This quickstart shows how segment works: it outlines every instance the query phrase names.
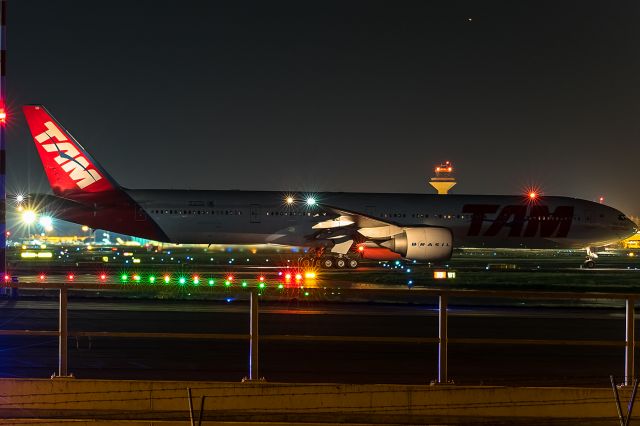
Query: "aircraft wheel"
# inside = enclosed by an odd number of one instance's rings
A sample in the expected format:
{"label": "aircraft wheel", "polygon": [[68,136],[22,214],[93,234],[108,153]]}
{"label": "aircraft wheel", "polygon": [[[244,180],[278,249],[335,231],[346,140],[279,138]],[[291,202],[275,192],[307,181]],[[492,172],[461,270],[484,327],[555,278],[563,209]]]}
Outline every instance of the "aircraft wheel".
{"label": "aircraft wheel", "polygon": [[305,268],[309,267],[313,264],[312,259],[311,259],[307,257],[303,257],[300,262],[300,266]]}
{"label": "aircraft wheel", "polygon": [[595,268],[596,264],[595,261],[591,260],[588,260],[583,263],[583,267],[586,268],[590,269]]}
{"label": "aircraft wheel", "polygon": [[335,262],[335,264],[336,268],[343,269],[347,264],[346,260],[343,258],[337,258]]}
{"label": "aircraft wheel", "polygon": [[322,258],[321,263],[322,267],[326,268],[330,268],[334,266],[334,259],[329,257],[328,257],[323,259]]}
{"label": "aircraft wheel", "polygon": [[353,269],[357,268],[358,264],[359,266],[359,261],[356,259],[349,259],[348,262],[348,266]]}

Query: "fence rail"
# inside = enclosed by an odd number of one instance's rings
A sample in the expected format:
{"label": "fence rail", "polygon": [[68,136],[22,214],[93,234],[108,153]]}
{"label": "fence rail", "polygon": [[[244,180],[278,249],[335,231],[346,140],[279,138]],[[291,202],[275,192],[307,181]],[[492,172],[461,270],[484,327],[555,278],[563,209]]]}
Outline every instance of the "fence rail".
{"label": "fence rail", "polygon": [[[55,336],[59,339],[58,376],[68,378],[68,364],[67,343],[68,337],[105,337],[120,338],[241,340],[249,340],[249,380],[258,380],[259,364],[258,340],[271,341],[359,342],[369,343],[424,344],[438,344],[438,383],[448,383],[448,344],[570,346],[625,347],[625,385],[631,386],[634,375],[634,360],[635,346],[639,343],[635,339],[635,303],[640,294],[624,293],[502,291],[484,290],[463,290],[424,288],[402,289],[340,289],[342,295],[354,295],[370,297],[407,295],[407,292],[438,298],[438,337],[351,336],[315,335],[259,335],[259,299],[257,290],[250,288],[242,289],[250,294],[249,324],[251,331],[247,334],[215,333],[173,333],[139,332],[77,331],[69,332],[67,328],[68,308],[68,290],[79,289],[85,290],[90,289],[103,290],[110,286],[103,284],[75,283],[71,284],[39,283],[23,283],[10,286],[22,289],[55,289],[59,291],[59,330],[0,330],[0,335],[11,336]],[[525,300],[614,300],[625,301],[625,340],[547,339],[448,338],[448,304],[451,298],[475,299],[490,298]]]}

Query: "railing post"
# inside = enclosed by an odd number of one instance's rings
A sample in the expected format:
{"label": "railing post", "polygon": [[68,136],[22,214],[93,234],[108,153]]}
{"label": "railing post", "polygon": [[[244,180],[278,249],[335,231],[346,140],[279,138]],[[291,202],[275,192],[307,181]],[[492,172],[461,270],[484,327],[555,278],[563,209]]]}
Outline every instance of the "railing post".
{"label": "railing post", "polygon": [[447,363],[448,358],[447,351],[447,314],[448,298],[447,294],[442,293],[439,297],[439,334],[438,357],[438,384],[445,384],[448,382]]}
{"label": "railing post", "polygon": [[626,298],[626,336],[625,369],[625,378],[624,382],[625,386],[629,386],[633,385],[634,373],[635,336],[635,298]]}
{"label": "railing post", "polygon": [[68,349],[67,344],[68,340],[67,311],[67,289],[65,285],[60,288],[59,307],[59,356],[58,377],[68,377]]}
{"label": "railing post", "polygon": [[259,368],[258,345],[259,337],[258,326],[259,302],[257,290],[251,290],[250,295],[250,346],[249,369],[249,381],[259,380]]}

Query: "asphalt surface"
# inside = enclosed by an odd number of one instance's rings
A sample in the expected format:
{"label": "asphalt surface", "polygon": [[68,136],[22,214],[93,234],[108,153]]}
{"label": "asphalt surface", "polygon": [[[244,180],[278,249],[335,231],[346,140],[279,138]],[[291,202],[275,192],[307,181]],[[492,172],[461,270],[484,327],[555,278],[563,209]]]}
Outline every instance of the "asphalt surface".
{"label": "asphalt surface", "polygon": [[[198,340],[97,337],[69,338],[69,371],[79,378],[220,380],[237,381],[248,375],[249,343],[241,340]],[[438,356],[436,343],[311,342],[269,341],[260,342],[260,375],[273,382],[428,383],[437,377]],[[609,375],[623,376],[624,347],[449,344],[449,376],[455,383],[562,386],[577,385],[608,386]],[[403,337],[437,337],[437,310],[435,304],[409,305],[405,304],[333,303],[295,299],[287,301],[262,303],[260,314],[260,335],[313,335]],[[611,307],[530,306],[521,304],[475,306],[450,304],[449,338],[597,339],[624,341],[624,309]],[[248,304],[244,301],[223,302],[207,301],[145,301],[126,299],[76,299],[71,293],[69,307],[69,331],[224,333],[248,334],[249,328]],[[57,370],[57,337],[0,336],[0,377],[48,377]],[[58,330],[57,299],[35,300],[24,298],[17,301],[0,301],[0,329]]]}

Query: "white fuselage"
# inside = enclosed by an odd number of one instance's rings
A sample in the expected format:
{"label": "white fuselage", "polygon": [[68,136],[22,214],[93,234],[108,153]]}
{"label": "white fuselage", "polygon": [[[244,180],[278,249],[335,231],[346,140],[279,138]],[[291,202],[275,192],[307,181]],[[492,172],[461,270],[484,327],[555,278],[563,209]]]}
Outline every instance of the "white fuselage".
{"label": "white fuselage", "polygon": [[352,212],[402,227],[427,226],[447,227],[453,231],[454,247],[554,248],[580,248],[605,245],[624,239],[635,231],[635,225],[617,210],[601,204],[579,199],[564,197],[543,197],[531,203],[521,196],[479,195],[446,195],[367,193],[314,193],[315,205],[309,206],[304,201],[310,194],[298,193],[293,204],[285,203],[285,193],[274,191],[136,190],[126,190],[128,194],[161,229],[169,241],[175,243],[198,243],[247,244],[270,243],[303,246],[318,246],[326,244],[326,240],[316,239],[317,231],[312,227],[329,214],[326,207]]}

